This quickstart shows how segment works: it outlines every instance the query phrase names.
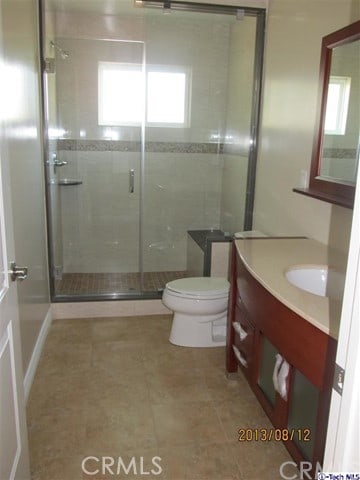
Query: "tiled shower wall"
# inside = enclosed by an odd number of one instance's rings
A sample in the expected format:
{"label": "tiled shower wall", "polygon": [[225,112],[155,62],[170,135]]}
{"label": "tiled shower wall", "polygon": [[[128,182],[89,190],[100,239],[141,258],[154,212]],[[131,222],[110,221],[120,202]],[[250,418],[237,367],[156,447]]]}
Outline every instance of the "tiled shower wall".
{"label": "tiled shower wall", "polygon": [[[132,272],[138,270],[139,244],[139,176],[140,154],[135,152],[103,151],[60,151],[60,158],[69,162],[60,173],[63,178],[79,179],[84,183],[76,186],[60,186],[62,203],[62,222],[64,253],[64,272]],[[144,271],[186,270],[186,230],[191,229],[209,228],[219,222],[220,210],[222,159],[217,154],[185,153],[146,153],[143,224],[144,234]],[[129,194],[129,167],[135,168],[135,193]]]}
{"label": "tiled shower wall", "polygon": [[[97,124],[97,61],[141,61],[143,47],[141,43],[131,44],[89,39],[89,24],[95,28],[90,31],[100,38],[139,40],[146,38],[147,61],[151,64],[174,64],[190,66],[192,73],[191,128],[146,128],[145,177],[143,193],[143,262],[145,271],[186,270],[186,230],[210,228],[242,229],[242,201],[245,197],[247,167],[248,105],[251,101],[252,61],[244,60],[246,89],[242,89],[243,103],[237,112],[234,103],[235,99],[229,91],[229,47],[233,33],[239,26],[236,20],[210,21],[210,16],[180,19],[176,27],[163,16],[143,19],[129,17],[120,21],[117,17],[89,15],[57,15],[57,43],[71,54],[65,61],[57,57],[56,73],[58,125],[64,132],[63,139],[58,141],[58,158],[69,163],[58,171],[58,178],[80,179],[83,184],[75,186],[60,186],[64,272],[130,272],[139,270],[140,136],[140,128],[133,127],[103,127]],[[239,128],[239,115],[245,125],[241,151],[224,152],[225,133]],[[135,171],[135,193],[129,195],[129,171],[132,167]],[[229,103],[233,106],[231,115],[226,109]],[[247,29],[245,35],[254,35]],[[252,22],[252,18],[242,20]]]}
{"label": "tiled shower wall", "polygon": [[[80,17],[73,15],[57,16],[56,26],[57,32],[57,44],[63,49],[69,52],[70,56],[65,61],[58,56],[56,69],[59,127],[65,131],[64,138],[83,138],[104,140],[117,138],[121,140],[140,141],[139,128],[126,126],[98,126],[98,61],[132,63],[142,64],[144,51],[147,65],[164,65],[185,66],[191,70],[191,116],[189,128],[168,128],[154,127],[146,129],[146,141],[177,142],[216,142],[224,132],[226,112],[230,26],[227,20],[214,20],[212,15],[163,15],[146,17],[141,33],[134,33],[131,39],[121,24],[115,35],[113,30],[109,31],[108,25],[117,21],[117,17],[107,17],[92,15],[84,15]],[[88,27],[93,17],[98,18],[100,26],[104,22],[103,33],[93,37]],[[127,17],[127,25],[137,25],[135,17]],[[80,25],[74,25],[74,16],[78,19]],[[86,30],[82,32],[81,27],[85,22]],[[97,40],[105,38],[110,40]]]}

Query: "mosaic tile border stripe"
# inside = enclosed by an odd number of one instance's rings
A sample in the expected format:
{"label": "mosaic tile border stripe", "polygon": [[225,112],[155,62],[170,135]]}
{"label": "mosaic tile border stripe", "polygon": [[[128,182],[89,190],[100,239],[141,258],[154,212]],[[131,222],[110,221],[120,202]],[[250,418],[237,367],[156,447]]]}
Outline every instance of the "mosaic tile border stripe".
{"label": "mosaic tile border stripe", "polygon": [[354,149],[350,148],[324,148],[323,151],[323,157],[328,158],[342,158],[355,159],[357,154],[357,152],[355,148]]}
{"label": "mosaic tile border stripe", "polygon": [[[121,141],[105,140],[59,139],[57,142],[57,149],[60,151],[97,151],[101,152],[108,151],[133,152],[141,152],[141,143],[137,141]],[[223,144],[211,143],[197,143],[175,142],[146,142],[145,148],[146,152],[169,153],[204,153],[209,154],[223,153]]]}

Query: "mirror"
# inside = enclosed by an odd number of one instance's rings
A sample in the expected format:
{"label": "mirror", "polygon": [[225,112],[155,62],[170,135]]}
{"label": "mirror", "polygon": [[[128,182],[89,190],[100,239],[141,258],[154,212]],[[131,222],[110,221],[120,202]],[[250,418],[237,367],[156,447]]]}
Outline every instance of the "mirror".
{"label": "mirror", "polygon": [[359,161],[360,107],[360,20],[323,38],[322,43],[320,67],[319,102],[312,156],[309,189],[293,189],[296,191],[332,203],[352,208],[354,197],[356,176]]}
{"label": "mirror", "polygon": [[360,40],[352,43],[339,46],[333,49],[332,55],[325,114],[324,129],[324,136],[321,153],[320,164],[320,178],[327,178],[331,181],[355,183],[357,171],[357,152],[359,143],[360,107]]}

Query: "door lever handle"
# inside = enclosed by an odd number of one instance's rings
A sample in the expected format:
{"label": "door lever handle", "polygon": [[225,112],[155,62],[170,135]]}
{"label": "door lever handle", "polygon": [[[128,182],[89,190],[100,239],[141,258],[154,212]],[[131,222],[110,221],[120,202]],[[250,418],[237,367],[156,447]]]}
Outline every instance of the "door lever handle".
{"label": "door lever handle", "polygon": [[54,160],[53,164],[55,167],[59,167],[67,165],[68,163],[67,161],[55,160]]}
{"label": "door lever handle", "polygon": [[134,193],[134,183],[135,171],[134,169],[130,169],[129,172],[129,193]]}
{"label": "door lever handle", "polygon": [[11,262],[10,267],[10,273],[12,282],[17,280],[22,281],[26,279],[28,275],[28,267],[21,267],[17,266],[16,262]]}
{"label": "door lever handle", "polygon": [[47,165],[52,166],[53,166],[54,172],[55,175],[56,173],[56,168],[64,166],[68,164],[68,162],[64,160],[59,160],[55,151],[51,156],[51,162],[49,159],[46,163]]}

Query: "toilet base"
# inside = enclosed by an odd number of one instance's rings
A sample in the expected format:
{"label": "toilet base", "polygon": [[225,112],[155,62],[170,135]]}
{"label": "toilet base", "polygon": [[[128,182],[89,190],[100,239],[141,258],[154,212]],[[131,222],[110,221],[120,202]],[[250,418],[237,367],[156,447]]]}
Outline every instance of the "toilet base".
{"label": "toilet base", "polygon": [[187,347],[217,347],[226,345],[226,332],[227,312],[221,315],[193,316],[175,312],[174,314],[169,341],[175,345]]}

